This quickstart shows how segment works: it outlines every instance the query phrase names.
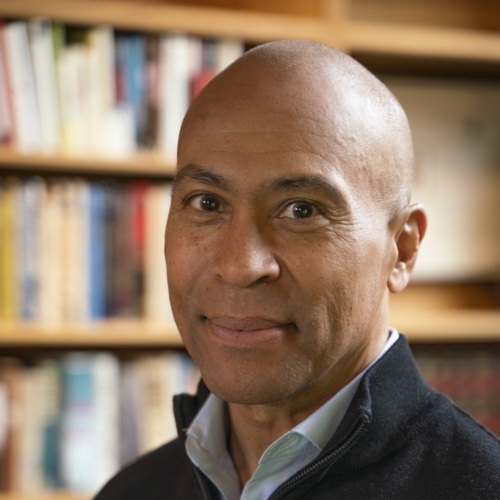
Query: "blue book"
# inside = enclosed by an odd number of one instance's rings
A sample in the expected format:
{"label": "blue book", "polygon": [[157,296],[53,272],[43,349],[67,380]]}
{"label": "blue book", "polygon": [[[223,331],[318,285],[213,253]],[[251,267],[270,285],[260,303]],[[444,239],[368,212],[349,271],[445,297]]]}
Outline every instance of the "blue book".
{"label": "blue book", "polygon": [[94,429],[93,406],[94,385],[93,380],[93,358],[91,354],[79,353],[72,353],[64,356],[62,363],[62,394],[63,398],[61,426],[61,470],[64,487],[76,491],[89,491],[92,486],[92,480],[95,473]]}
{"label": "blue book", "polygon": [[144,141],[147,125],[147,96],[146,63],[146,41],[144,35],[131,35],[128,39],[128,54],[126,70],[127,77],[128,101],[132,107],[133,112],[137,144],[141,146]]}
{"label": "blue book", "polygon": [[99,319],[105,317],[106,311],[106,200],[104,187],[100,183],[92,182],[90,186],[90,222],[89,239],[90,271],[89,301],[90,305],[90,315],[92,319]]}

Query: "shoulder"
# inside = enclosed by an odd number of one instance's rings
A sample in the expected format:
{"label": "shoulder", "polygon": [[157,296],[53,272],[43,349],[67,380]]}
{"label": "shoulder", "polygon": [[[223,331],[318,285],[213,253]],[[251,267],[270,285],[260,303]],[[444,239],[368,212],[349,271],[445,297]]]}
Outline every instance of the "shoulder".
{"label": "shoulder", "polygon": [[447,398],[443,397],[444,402],[441,403],[443,410],[438,414],[439,418],[434,421],[434,429],[430,432],[432,439],[445,444],[449,452],[452,449],[456,459],[472,464],[476,467],[482,468],[486,467],[485,471],[488,471],[488,461],[495,467],[491,471],[497,475],[500,468],[500,442],[498,438],[486,428],[465,412],[456,406],[450,401]]}
{"label": "shoulder", "polygon": [[429,407],[429,419],[424,418],[420,421],[425,425],[416,425],[409,433],[407,444],[410,448],[411,462],[415,468],[415,478],[419,478],[418,484],[425,489],[429,498],[434,498],[435,492],[446,493],[450,498],[479,499],[483,500],[496,498],[500,487],[500,440],[488,430],[442,395],[437,396],[433,410]]}
{"label": "shoulder", "polygon": [[95,496],[94,500],[141,500],[145,498],[149,500],[172,498],[172,491],[179,491],[179,498],[190,498],[190,489],[195,482],[191,466],[179,438],[140,457],[123,468],[105,484],[99,493]]}

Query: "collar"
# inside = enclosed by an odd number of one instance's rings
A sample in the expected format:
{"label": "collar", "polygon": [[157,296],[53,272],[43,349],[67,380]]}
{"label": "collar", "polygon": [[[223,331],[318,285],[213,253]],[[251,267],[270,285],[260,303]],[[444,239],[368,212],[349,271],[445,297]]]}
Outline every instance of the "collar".
{"label": "collar", "polygon": [[[399,333],[392,328],[388,339],[382,350],[369,366],[359,374],[340,391],[306,419],[270,445],[261,457],[260,464],[281,461],[284,456],[288,462],[295,462],[299,470],[303,465],[299,459],[303,454],[310,461],[319,455],[339,426],[352,400],[362,378],[366,371],[382,357],[399,338]],[[227,498],[237,498],[239,491],[239,486],[235,469],[227,449],[227,438],[229,431],[226,415],[226,404],[211,393],[187,430],[186,451],[192,462],[204,472],[216,484],[223,485]],[[296,471],[291,470],[288,475]]]}

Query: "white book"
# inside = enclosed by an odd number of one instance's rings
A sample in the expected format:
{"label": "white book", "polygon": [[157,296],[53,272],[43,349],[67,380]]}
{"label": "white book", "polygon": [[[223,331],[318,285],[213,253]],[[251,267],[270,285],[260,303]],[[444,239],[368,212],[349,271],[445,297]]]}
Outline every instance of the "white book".
{"label": "white book", "polygon": [[90,489],[95,492],[102,487],[106,481],[118,471],[120,464],[120,403],[119,399],[120,389],[120,367],[118,359],[113,355],[106,353],[99,353],[94,356],[93,363],[94,367],[93,390],[95,446],[93,447],[95,464],[95,475]]}
{"label": "white book", "polygon": [[28,22],[28,30],[33,62],[37,95],[40,113],[41,135],[42,142],[41,147],[42,152],[53,153],[58,151],[60,147],[60,128],[59,105],[57,93],[57,87],[55,57],[51,22],[44,19],[35,19]]}
{"label": "white book", "polygon": [[63,194],[62,183],[58,181],[49,184],[44,195],[43,206],[41,210],[41,222],[40,269],[40,320],[48,324],[62,321],[63,267]]}
{"label": "white book", "polygon": [[18,258],[20,259],[20,278],[19,282],[20,298],[20,312],[23,320],[35,320],[39,318],[40,300],[40,247],[42,235],[41,230],[41,211],[45,188],[45,182],[39,177],[32,177],[23,181],[21,185],[19,219],[19,227],[20,237]]}
{"label": "white book", "polygon": [[89,143],[90,151],[100,155],[106,155],[109,148],[109,138],[113,132],[111,128],[115,104],[115,88],[114,49],[113,31],[111,27],[103,26],[92,29],[88,35],[88,49],[89,93]]}
{"label": "white book", "polygon": [[89,284],[90,276],[88,246],[90,206],[90,196],[88,183],[81,179],[66,181],[63,185],[63,227],[62,231],[63,245],[63,270],[62,289],[63,309],[63,315],[66,320],[73,322],[82,322],[90,319]]}
{"label": "white book", "polygon": [[190,61],[190,40],[188,36],[179,34],[165,35],[160,42],[160,114],[159,141],[161,153],[170,160],[174,162],[176,155],[178,138],[182,121],[189,105],[190,89],[190,73],[192,69]]}
{"label": "white book", "polygon": [[59,86],[60,92],[62,147],[63,152],[73,154],[87,154],[89,147],[89,113],[88,82],[89,78],[88,69],[87,52],[84,44],[74,44],[66,47],[59,56],[58,65]]}
{"label": "white book", "polygon": [[40,150],[42,146],[42,138],[39,111],[34,72],[26,22],[22,21],[7,23],[3,30],[3,34],[9,78],[9,94],[13,104],[16,147],[23,152],[32,152]]}
{"label": "white book", "polygon": [[34,367],[24,369],[22,374],[21,397],[22,405],[19,409],[18,417],[21,421],[21,431],[19,434],[19,451],[17,465],[18,491],[22,493],[31,494],[39,493],[44,488],[44,482],[42,465],[43,459],[42,453],[43,431],[43,424],[41,410],[41,383],[40,372]]}
{"label": "white book", "polygon": [[240,40],[227,38],[223,38],[218,40],[216,46],[215,69],[216,73],[222,72],[225,68],[231,64],[243,54],[244,50],[244,43]]}
{"label": "white book", "polygon": [[154,184],[148,190],[145,197],[146,224],[145,229],[145,315],[148,320],[166,325],[175,330],[175,324],[172,313],[169,299],[164,250],[164,239],[166,223],[171,201],[170,184]]}

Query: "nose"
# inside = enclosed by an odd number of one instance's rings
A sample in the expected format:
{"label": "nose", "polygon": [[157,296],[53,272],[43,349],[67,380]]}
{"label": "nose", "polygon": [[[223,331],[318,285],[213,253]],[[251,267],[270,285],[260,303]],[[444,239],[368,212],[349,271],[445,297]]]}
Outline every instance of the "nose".
{"label": "nose", "polygon": [[280,267],[272,251],[271,236],[254,221],[244,221],[240,219],[232,221],[227,227],[219,241],[217,250],[213,264],[213,273],[225,282],[240,287],[248,287],[254,284],[271,282],[277,279],[280,273]]}

